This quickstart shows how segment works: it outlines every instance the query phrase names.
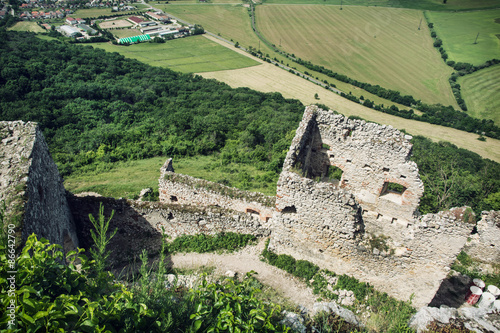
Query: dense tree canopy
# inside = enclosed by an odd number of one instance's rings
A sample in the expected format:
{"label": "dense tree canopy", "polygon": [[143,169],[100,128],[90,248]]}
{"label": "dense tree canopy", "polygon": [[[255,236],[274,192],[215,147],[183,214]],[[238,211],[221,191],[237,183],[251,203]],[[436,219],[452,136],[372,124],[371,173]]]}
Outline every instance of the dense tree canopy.
{"label": "dense tree canopy", "polygon": [[99,161],[110,162],[129,159],[138,159],[163,155],[183,155],[206,154],[222,150],[230,142],[232,147],[225,157],[244,161],[263,162],[260,167],[279,172],[289,142],[284,141],[286,134],[295,129],[302,116],[303,106],[299,101],[285,100],[279,93],[267,94],[244,88],[234,89],[222,83],[187,74],[176,73],[168,69],[153,67],[125,58],[117,53],[107,53],[98,49],[61,43],[43,41],[29,34],[8,33],[0,51],[0,112],[2,120],[13,120],[38,121],[43,130],[53,155],[63,174],[68,174],[79,168]]}

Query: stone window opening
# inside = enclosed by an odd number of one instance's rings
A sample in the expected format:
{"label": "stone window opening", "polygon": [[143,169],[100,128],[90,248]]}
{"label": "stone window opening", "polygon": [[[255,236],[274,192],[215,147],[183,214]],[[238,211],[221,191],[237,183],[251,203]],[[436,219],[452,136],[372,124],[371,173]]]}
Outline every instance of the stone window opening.
{"label": "stone window opening", "polygon": [[399,176],[403,179],[406,179],[407,177],[403,175]]}
{"label": "stone window opening", "polygon": [[391,224],[392,223],[393,224],[397,222],[397,218],[392,218]]}
{"label": "stone window opening", "polygon": [[173,202],[177,202],[178,200],[176,196],[172,195],[170,197],[170,201]]}
{"label": "stone window opening", "polygon": [[380,197],[398,204],[402,204],[402,197],[405,191],[406,191],[406,187],[400,184],[391,182],[385,182],[382,188],[382,190],[380,194]]}
{"label": "stone window opening", "polygon": [[388,168],[384,167],[383,170],[383,172],[388,172],[391,170]]}
{"label": "stone window opening", "polygon": [[383,216],[382,214],[378,213],[377,216],[377,220],[381,219]]}
{"label": "stone window opening", "polygon": [[257,211],[249,208],[246,208],[246,213],[248,213],[255,216],[260,217],[260,212]]}
{"label": "stone window opening", "polygon": [[171,211],[170,213],[169,211],[167,219],[170,220],[174,219],[174,217]]}
{"label": "stone window opening", "polygon": [[297,211],[295,206],[293,205],[291,206],[287,206],[280,212],[285,213],[296,213]]}

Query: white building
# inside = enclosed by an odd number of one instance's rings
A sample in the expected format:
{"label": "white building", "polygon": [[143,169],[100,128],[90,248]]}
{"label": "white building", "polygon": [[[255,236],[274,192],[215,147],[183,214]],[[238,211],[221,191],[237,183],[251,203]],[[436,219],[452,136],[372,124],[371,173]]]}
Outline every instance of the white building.
{"label": "white building", "polygon": [[64,34],[69,37],[75,37],[80,31],[76,28],[71,26],[65,25],[63,25],[59,27],[59,30]]}

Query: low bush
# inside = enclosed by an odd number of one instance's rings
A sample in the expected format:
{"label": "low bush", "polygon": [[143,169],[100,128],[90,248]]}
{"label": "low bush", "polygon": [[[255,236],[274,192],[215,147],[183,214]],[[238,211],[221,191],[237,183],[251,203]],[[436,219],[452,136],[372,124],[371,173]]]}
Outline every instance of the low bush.
{"label": "low bush", "polygon": [[248,245],[255,242],[257,238],[253,235],[247,234],[239,234],[231,232],[226,233],[220,233],[216,235],[207,235],[203,234],[193,235],[185,235],[177,237],[174,241],[168,244],[168,250],[170,253],[181,252],[196,252],[200,253],[211,252],[221,250],[225,250],[231,252],[235,251]]}

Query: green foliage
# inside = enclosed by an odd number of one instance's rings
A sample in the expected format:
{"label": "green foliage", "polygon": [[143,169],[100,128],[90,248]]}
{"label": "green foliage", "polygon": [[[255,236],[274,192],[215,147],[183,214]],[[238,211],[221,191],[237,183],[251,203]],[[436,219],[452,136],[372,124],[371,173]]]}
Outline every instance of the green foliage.
{"label": "green foliage", "polygon": [[208,283],[205,279],[201,286],[192,292],[191,297],[191,301],[195,303],[195,312],[189,317],[191,325],[188,332],[290,332],[289,328],[279,324],[280,316],[280,307],[276,305],[264,303],[256,298],[255,294],[260,292],[260,283],[253,277],[254,271],[248,273],[242,283],[236,283],[230,279],[226,279],[223,284],[215,283]]}
{"label": "green foliage", "polygon": [[322,311],[315,315],[313,319],[316,332],[323,333],[355,333],[360,332],[358,327],[345,321],[343,318],[333,313],[327,313]]}
{"label": "green foliage", "polygon": [[90,229],[91,236],[94,243],[94,247],[89,250],[95,262],[94,268],[95,272],[99,278],[107,274],[105,270],[110,253],[105,249],[118,230],[116,229],[108,235],[109,224],[114,214],[114,209],[112,212],[110,217],[106,220],[104,214],[104,207],[101,201],[99,209],[98,221],[89,213],[89,219],[96,231]]}
{"label": "green foliage", "polygon": [[[83,250],[74,251],[67,254],[66,259],[68,265],[63,264],[64,258],[59,245],[50,244],[46,239],[38,240],[35,235],[30,235],[17,260],[16,289],[15,295],[16,301],[16,327],[11,332],[38,332],[42,331],[59,332],[68,332],[72,331],[87,332],[118,331],[122,326],[122,320],[129,318],[135,324],[130,329],[123,332],[134,332],[140,330],[146,317],[151,316],[151,312],[142,304],[133,303],[131,294],[122,284],[115,284],[109,281],[107,287],[103,289],[94,287],[96,284],[90,272],[94,262],[89,260],[82,254]],[[6,265],[2,265],[0,269],[1,295],[1,312],[0,325],[6,328],[8,320],[6,308],[8,303],[6,278],[10,275],[6,270]],[[0,258],[3,263],[5,259],[5,247],[0,245]]]}
{"label": "green foliage", "polygon": [[177,237],[174,241],[168,244],[168,250],[170,253],[181,252],[196,252],[201,253],[225,250],[229,252],[233,252],[250,244],[255,243],[256,237],[249,234],[239,234],[231,232],[221,233],[213,236],[203,234],[193,235],[185,235]]}
{"label": "green foliage", "polygon": [[405,189],[406,188],[402,185],[395,183],[388,183],[387,186],[387,190],[399,193],[403,193]]}
{"label": "green foliage", "polygon": [[1,58],[9,60],[0,64],[0,114],[3,120],[38,121],[61,173],[66,176],[76,171],[94,170],[103,163],[141,159],[157,156],[206,155],[221,152],[226,163],[239,162],[259,165],[263,169],[278,175],[290,142],[285,140],[286,134],[295,129],[301,118],[303,106],[300,102],[287,100],[277,93],[261,93],[245,88],[234,89],[217,81],[204,79],[196,75],[176,73],[167,69],[152,67],[114,53],[109,53],[96,49],[41,40],[29,34],[7,32],[0,49]]}
{"label": "green foliage", "polygon": [[464,275],[466,275],[472,278],[478,278],[484,281],[488,285],[500,285],[500,265],[494,266],[495,272],[486,274],[482,273],[478,268],[479,264],[465,252],[461,251],[454,263],[452,264],[451,268],[456,271]]}
{"label": "green foliage", "polygon": [[262,255],[266,260],[270,264],[284,270],[293,275],[308,281],[319,271],[319,267],[316,265],[304,260],[295,260],[292,256],[284,254],[278,255],[268,250],[269,238],[266,242],[265,248],[262,253]]}
{"label": "green foliage", "polygon": [[469,205],[478,217],[482,210],[492,209],[488,197],[500,191],[500,164],[486,159],[482,159],[479,155],[445,142],[434,143],[430,140],[420,136],[416,136],[412,139],[413,147],[413,154],[412,159],[418,165],[421,178],[424,184],[424,193],[420,201],[420,213],[433,213],[454,207]]}
{"label": "green foliage", "polygon": [[333,179],[340,180],[342,176],[343,172],[343,170],[335,166],[331,165],[330,165],[328,169],[328,178]]}

